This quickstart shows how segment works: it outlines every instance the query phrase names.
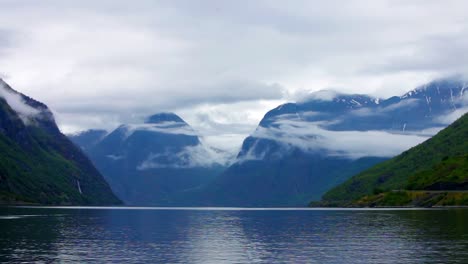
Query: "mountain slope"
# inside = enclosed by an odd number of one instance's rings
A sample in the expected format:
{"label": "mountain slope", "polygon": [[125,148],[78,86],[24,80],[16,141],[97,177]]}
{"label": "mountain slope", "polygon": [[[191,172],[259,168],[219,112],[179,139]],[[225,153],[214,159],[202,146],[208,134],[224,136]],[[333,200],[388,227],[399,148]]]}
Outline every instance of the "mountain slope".
{"label": "mountain slope", "polygon": [[185,197],[185,192],[201,186],[211,181],[224,169],[224,164],[216,162],[217,153],[203,144],[194,130],[183,120],[178,116],[172,113],[160,113],[149,117],[144,123],[123,125],[113,131],[101,140],[94,146],[85,150],[99,169],[109,182],[116,193],[123,199],[126,204],[133,205],[178,206],[190,206],[193,201]]}
{"label": "mountain slope", "polygon": [[198,190],[195,201],[199,201],[204,206],[238,206],[251,207],[304,206],[312,198],[318,197],[322,193],[351,176],[383,160],[379,158],[363,158],[355,161],[341,158],[327,158],[320,155],[310,155],[298,151],[285,157],[280,161],[247,161],[243,163],[233,165],[202,190]]}
{"label": "mountain slope", "polygon": [[329,189],[346,180],[353,175],[397,154],[406,149],[424,141],[446,125],[453,114],[468,108],[465,82],[458,78],[448,78],[435,81],[400,96],[395,96],[385,100],[363,95],[349,95],[326,91],[315,93],[302,102],[284,104],[268,112],[262,120],[255,132],[244,141],[242,148],[237,157],[237,162],[227,169],[222,175],[200,192],[205,205],[235,206],[304,206],[311,200],[317,200]]}
{"label": "mountain slope", "polygon": [[108,134],[107,131],[103,130],[95,130],[91,129],[91,130],[84,131],[79,133],[67,135],[69,139],[83,150],[85,151],[88,149],[92,148],[96,145]]}
{"label": "mountain slope", "polygon": [[410,176],[407,182],[406,188],[412,190],[468,190],[468,154],[461,156],[443,157],[442,161],[433,166],[429,169],[421,171]]}
{"label": "mountain slope", "polygon": [[432,138],[392,159],[378,165],[357,175],[349,180],[326,193],[323,197],[323,202],[327,204],[344,205],[361,198],[366,195],[387,191],[404,189],[411,190],[429,190],[433,191],[442,190],[468,190],[468,155],[468,114],[466,114],[451,125],[440,132]]}
{"label": "mountain slope", "polygon": [[119,204],[120,200],[114,195],[107,183],[84,154],[65,136],[61,133],[55,123],[54,118],[47,106],[17,92],[0,79],[0,202],[7,203],[25,202],[42,204],[87,205],[98,205]]}

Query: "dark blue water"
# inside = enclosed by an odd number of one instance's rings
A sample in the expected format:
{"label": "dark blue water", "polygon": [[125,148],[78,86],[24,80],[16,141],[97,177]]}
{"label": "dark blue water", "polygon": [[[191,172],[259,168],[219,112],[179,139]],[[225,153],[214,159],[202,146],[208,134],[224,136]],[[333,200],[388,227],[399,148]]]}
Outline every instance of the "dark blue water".
{"label": "dark blue water", "polygon": [[84,209],[42,208],[0,208],[0,262],[30,262],[49,263],[53,262],[110,263],[468,263],[468,210],[459,209],[443,210],[255,210],[214,210],[210,209],[192,210],[128,209]]}

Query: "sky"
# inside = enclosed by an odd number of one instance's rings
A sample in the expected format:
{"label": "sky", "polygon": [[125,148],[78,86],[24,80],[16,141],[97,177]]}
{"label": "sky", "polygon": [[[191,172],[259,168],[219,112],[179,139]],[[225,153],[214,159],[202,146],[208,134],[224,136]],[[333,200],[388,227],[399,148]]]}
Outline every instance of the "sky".
{"label": "sky", "polygon": [[105,1],[52,1],[0,0],[0,76],[15,89],[45,103],[52,109],[63,132],[70,133],[91,128],[112,129],[123,123],[138,123],[146,116],[159,112],[175,112],[200,133],[209,144],[226,149],[238,148],[246,136],[252,133],[265,113],[280,104],[300,100],[312,92],[327,89],[348,93],[370,94],[382,98],[401,94],[435,78],[458,73],[464,74],[468,68],[468,1],[399,0],[391,1],[321,1],[303,0],[279,1],[177,1]]}

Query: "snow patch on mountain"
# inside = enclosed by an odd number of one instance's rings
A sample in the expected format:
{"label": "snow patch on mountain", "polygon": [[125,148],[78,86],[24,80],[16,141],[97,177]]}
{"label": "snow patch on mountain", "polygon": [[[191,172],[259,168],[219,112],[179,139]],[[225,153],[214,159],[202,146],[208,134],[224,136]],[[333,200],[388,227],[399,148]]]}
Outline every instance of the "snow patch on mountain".
{"label": "snow patch on mountain", "polygon": [[353,99],[352,98],[350,102],[358,106],[362,106],[362,104]]}

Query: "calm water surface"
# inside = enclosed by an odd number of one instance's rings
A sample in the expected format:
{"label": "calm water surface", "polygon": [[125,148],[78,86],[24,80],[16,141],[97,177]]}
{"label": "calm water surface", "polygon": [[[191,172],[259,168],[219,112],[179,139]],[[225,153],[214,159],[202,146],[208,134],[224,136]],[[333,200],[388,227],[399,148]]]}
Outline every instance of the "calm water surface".
{"label": "calm water surface", "polygon": [[195,210],[144,208],[137,209],[111,208],[0,208],[0,262],[16,262],[63,263],[70,262],[93,263],[468,263],[468,209],[435,210],[285,210],[199,209]]}

